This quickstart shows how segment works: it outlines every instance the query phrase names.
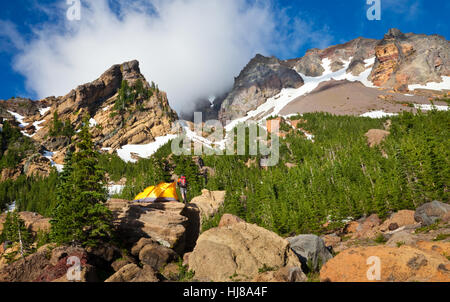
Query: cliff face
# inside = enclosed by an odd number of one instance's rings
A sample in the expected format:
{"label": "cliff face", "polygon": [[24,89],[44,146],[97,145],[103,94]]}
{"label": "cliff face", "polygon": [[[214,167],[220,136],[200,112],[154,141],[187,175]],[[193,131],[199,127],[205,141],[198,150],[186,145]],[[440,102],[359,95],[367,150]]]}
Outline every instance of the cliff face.
{"label": "cliff face", "polygon": [[425,84],[429,82],[441,82],[441,76],[450,76],[450,51],[449,42],[443,37],[436,35],[429,36],[425,35],[407,34],[403,34],[397,29],[391,29],[377,45],[375,51],[377,59],[371,74],[371,80],[377,86],[394,88],[414,84]]}
{"label": "cliff face", "polygon": [[292,69],[281,63],[281,61],[274,57],[269,58],[261,55],[256,55],[241,72],[239,76],[235,79],[235,83],[232,90],[225,99],[222,104],[219,113],[219,119],[223,122],[243,116],[247,112],[255,109],[262,104],[268,99],[278,94],[284,88],[299,88],[304,84],[303,80],[299,74]]}

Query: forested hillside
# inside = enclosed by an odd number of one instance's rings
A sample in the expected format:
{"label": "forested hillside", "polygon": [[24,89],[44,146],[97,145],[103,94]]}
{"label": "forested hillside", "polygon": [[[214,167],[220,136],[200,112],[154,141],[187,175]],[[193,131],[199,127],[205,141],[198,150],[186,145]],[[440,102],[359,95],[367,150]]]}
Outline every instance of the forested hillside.
{"label": "forested hillside", "polygon": [[[376,119],[315,113],[290,118],[300,120],[299,127],[314,134],[314,141],[306,139],[300,130],[290,131],[286,138],[281,140],[280,161],[277,166],[265,169],[258,166],[258,160],[249,156],[204,156],[205,165],[215,170],[206,185],[193,158],[184,156],[172,156],[169,142],[149,159],[143,159],[135,163],[125,163],[118,156],[103,154],[100,158],[100,167],[107,172],[110,179],[114,182],[126,176],[127,184],[120,197],[129,200],[146,187],[164,181],[170,181],[172,175],[184,173],[190,181],[189,198],[199,195],[203,187],[212,190],[226,190],[225,208],[208,223],[208,227],[216,226],[223,212],[235,214],[249,222],[254,223],[283,235],[294,233],[321,232],[325,223],[330,221],[329,228],[334,228],[350,217],[354,219],[373,213],[385,217],[391,212],[403,209],[414,209],[424,203],[437,199],[445,202],[449,200],[448,186],[450,177],[449,162],[450,141],[448,137],[450,122],[450,114],[444,110],[416,114],[404,113],[397,117],[391,117],[390,135],[379,147],[370,148],[364,135],[369,129],[383,129],[387,119]],[[0,184],[1,208],[15,200],[19,210],[36,211],[47,217],[55,205],[55,195],[58,179],[56,171],[46,179],[20,177],[15,181],[10,180]]]}

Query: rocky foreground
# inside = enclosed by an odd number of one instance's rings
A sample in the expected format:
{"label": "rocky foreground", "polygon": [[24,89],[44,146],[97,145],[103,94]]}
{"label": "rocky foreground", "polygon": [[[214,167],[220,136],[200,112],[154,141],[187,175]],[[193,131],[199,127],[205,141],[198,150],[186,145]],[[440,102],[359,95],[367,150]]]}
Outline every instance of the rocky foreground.
{"label": "rocky foreground", "polygon": [[[117,242],[94,248],[80,248],[48,244],[41,247],[33,254],[8,264],[4,256],[18,247],[10,247],[6,251],[0,248],[0,282],[67,282],[68,260],[71,256],[79,257],[81,266],[81,281],[88,282],[104,281],[111,282],[207,281],[226,282],[242,281],[261,282],[303,282],[308,281],[337,282],[368,282],[369,257],[379,257],[380,275],[377,281],[391,281],[395,282],[412,281],[426,282],[431,281],[450,282],[450,205],[436,201],[423,205],[415,211],[405,210],[394,213],[384,222],[376,215],[349,222],[343,228],[322,236],[307,234],[286,238],[253,224],[248,223],[233,215],[224,214],[218,226],[201,233],[202,224],[217,213],[224,202],[225,196],[224,192],[204,190],[201,196],[195,197],[189,205],[176,202],[149,204],[137,204],[129,201],[113,199],[108,201],[108,207],[113,211],[118,235]],[[33,213],[23,212],[21,216],[28,228],[34,232],[50,229],[49,220]],[[2,214],[0,221],[0,227],[6,218]]]}

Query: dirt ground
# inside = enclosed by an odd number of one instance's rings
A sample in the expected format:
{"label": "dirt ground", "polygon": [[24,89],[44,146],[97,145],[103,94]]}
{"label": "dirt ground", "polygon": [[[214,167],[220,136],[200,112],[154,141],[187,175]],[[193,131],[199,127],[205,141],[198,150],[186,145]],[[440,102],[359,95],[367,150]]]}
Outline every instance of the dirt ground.
{"label": "dirt ground", "polygon": [[[411,105],[416,104],[430,104],[428,96],[411,96],[390,91],[366,87],[361,82],[337,81],[334,80],[322,83],[312,92],[304,96],[299,97],[283,108],[280,114],[285,115],[296,113],[326,112],[338,115],[360,115],[368,112],[381,110],[388,113],[398,113],[402,111],[409,111],[414,112],[418,111]],[[435,105],[448,105],[444,102],[436,102]]]}

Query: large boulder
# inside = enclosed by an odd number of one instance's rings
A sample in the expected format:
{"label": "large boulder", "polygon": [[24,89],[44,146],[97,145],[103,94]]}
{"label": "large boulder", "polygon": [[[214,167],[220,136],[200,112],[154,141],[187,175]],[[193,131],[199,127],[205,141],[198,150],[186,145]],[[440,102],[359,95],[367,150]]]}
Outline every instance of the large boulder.
{"label": "large boulder", "polygon": [[375,214],[373,214],[368,217],[362,219],[358,221],[359,223],[356,228],[355,232],[352,237],[353,239],[362,238],[367,238],[371,239],[376,237],[378,233],[379,233],[378,228],[381,224],[381,219]]}
{"label": "large boulder", "polygon": [[[404,282],[408,281],[429,282],[450,282],[450,262],[445,256],[433,251],[428,251],[409,246],[404,245],[398,248],[396,247],[378,246],[351,248],[343,251],[325,264],[320,273],[320,280],[324,282],[328,281],[335,282],[366,282],[370,281],[393,282]],[[370,257],[378,257],[380,265],[380,280],[372,280],[377,270],[373,271],[374,266],[377,258]]]}
{"label": "large boulder", "polygon": [[157,274],[154,269],[147,265],[142,268],[139,267],[135,264],[129,264],[124,266],[114,274],[108,278],[105,282],[158,282]]}
{"label": "large boulder", "polygon": [[391,231],[407,226],[411,226],[415,224],[416,224],[414,217],[415,212],[411,210],[402,210],[393,214],[387,219],[379,226],[380,231],[384,232]]}
{"label": "large boulder", "polygon": [[139,259],[142,263],[151,267],[155,270],[160,270],[163,266],[177,258],[177,254],[172,250],[156,243],[152,244],[149,244],[142,248],[139,254]]}
{"label": "large boulder", "polygon": [[397,247],[403,245],[415,245],[419,237],[410,231],[406,230],[402,230],[393,234],[388,240],[386,243],[386,246],[395,247]]}
{"label": "large boulder", "polygon": [[186,250],[190,251],[194,248],[199,235],[201,231],[202,226],[205,221],[211,218],[218,213],[219,209],[223,206],[226,192],[224,191],[211,191],[204,189],[202,191],[202,195],[193,198],[189,204],[186,207],[182,214],[189,218],[189,222],[188,227],[186,233]]}
{"label": "large boulder", "polygon": [[432,224],[439,220],[443,219],[450,211],[450,205],[437,201],[432,201],[434,202],[427,203],[423,205],[416,209],[414,216],[414,220],[422,224],[422,226],[427,226]]}
{"label": "large boulder", "polygon": [[185,235],[188,224],[188,218],[182,215],[185,205],[179,202],[153,203],[137,203],[124,200],[112,199],[107,202],[107,206],[112,210],[115,218],[115,223],[120,237],[128,244],[133,245],[142,238],[150,238],[166,247],[173,249],[179,254],[183,254],[185,247]]}
{"label": "large boulder", "polygon": [[315,271],[319,270],[321,265],[325,264],[328,260],[332,258],[332,255],[329,251],[325,245],[324,241],[319,237],[315,235],[299,235],[299,236],[287,238],[289,242],[291,248],[299,258],[302,265],[304,271],[312,270]]}
{"label": "large boulder", "polygon": [[262,272],[255,277],[252,281],[255,282],[307,282],[307,277],[304,273],[301,268],[297,267],[284,267],[274,271]]}
{"label": "large boulder", "polygon": [[196,197],[192,199],[188,206],[199,209],[200,222],[202,223],[206,218],[207,220],[217,214],[220,208],[224,204],[226,191],[211,191],[204,189],[202,191],[202,195]]}
{"label": "large boulder", "polygon": [[301,264],[296,255],[290,250],[288,241],[280,237],[274,233],[256,225],[243,222],[237,222],[223,227],[214,228],[202,233],[198,239],[197,244],[194,250],[189,256],[189,268],[195,272],[195,278],[204,281],[212,281],[221,282],[233,280],[249,281],[256,277],[261,269],[270,270],[276,270],[285,267],[301,267]]}

